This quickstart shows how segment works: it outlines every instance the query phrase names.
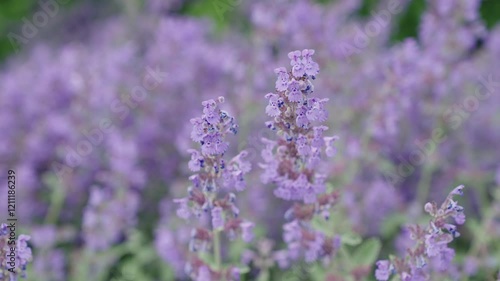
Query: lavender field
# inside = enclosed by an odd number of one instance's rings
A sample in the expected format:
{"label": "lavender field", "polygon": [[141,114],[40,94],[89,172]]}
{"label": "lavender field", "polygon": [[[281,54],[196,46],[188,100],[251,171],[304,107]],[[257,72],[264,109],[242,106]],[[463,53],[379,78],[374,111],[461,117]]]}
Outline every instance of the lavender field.
{"label": "lavender field", "polygon": [[0,224],[0,281],[301,281],[436,281],[500,281],[500,21],[500,1],[494,0],[138,0],[109,1],[83,0],[3,1],[0,10]]}

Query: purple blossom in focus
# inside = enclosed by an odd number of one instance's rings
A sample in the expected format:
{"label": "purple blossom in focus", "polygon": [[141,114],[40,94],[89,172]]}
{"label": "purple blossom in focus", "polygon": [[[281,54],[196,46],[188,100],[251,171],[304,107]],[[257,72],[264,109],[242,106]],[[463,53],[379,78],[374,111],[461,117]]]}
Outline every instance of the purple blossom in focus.
{"label": "purple blossom in focus", "polygon": [[[261,165],[264,171],[261,177],[263,183],[272,183],[277,187],[274,191],[275,196],[288,201],[299,201],[287,213],[286,218],[292,220],[283,226],[283,239],[287,244],[286,257],[282,255],[275,256],[281,267],[289,263],[283,259],[296,260],[302,256],[306,262],[313,262],[321,259],[325,261],[334,255],[339,245],[333,242],[337,238],[329,237],[312,227],[311,220],[317,215],[325,219],[329,219],[329,209],[335,203],[338,196],[337,192],[326,192],[325,181],[326,176],[317,171],[321,155],[333,156],[332,142],[339,137],[325,137],[324,132],[329,128],[322,125],[314,126],[314,122],[322,122],[326,120],[327,113],[322,104],[329,99],[321,100],[312,96],[314,89],[312,82],[319,71],[317,64],[312,58],[314,51],[306,49],[302,51],[293,51],[288,54],[292,68],[291,73],[282,67],[275,69],[278,79],[276,93],[270,93],[265,96],[269,101],[266,111],[274,119],[267,122],[267,126],[277,134],[277,140],[262,139],[267,147],[261,152],[264,161]],[[284,78],[288,78],[288,88],[277,87],[284,84]]]}
{"label": "purple blossom in focus", "polygon": [[[238,127],[234,118],[227,112],[220,109],[218,105],[224,103],[224,97],[219,97],[217,101],[212,99],[202,102],[203,110],[203,116],[191,119],[192,128],[191,139],[201,145],[201,151],[190,149],[191,159],[188,164],[190,170],[197,173],[190,177],[192,185],[188,189],[188,197],[173,200],[178,206],[177,215],[185,220],[194,220],[198,226],[192,229],[189,244],[189,250],[194,253],[202,252],[212,248],[215,256],[220,259],[218,236],[220,232],[226,233],[227,237],[232,240],[239,234],[243,240],[248,243],[253,239],[253,223],[240,219],[234,191],[239,192],[243,191],[246,186],[243,176],[252,170],[250,163],[245,159],[247,152],[243,151],[228,161],[224,157],[229,145],[225,137],[230,134],[236,134]],[[186,274],[194,280],[206,281],[215,280],[221,276],[225,276],[231,280],[238,280],[239,276],[235,268],[228,270],[220,268],[213,268],[195,255],[189,258],[185,267]],[[211,227],[202,223],[205,216],[211,217]]]}

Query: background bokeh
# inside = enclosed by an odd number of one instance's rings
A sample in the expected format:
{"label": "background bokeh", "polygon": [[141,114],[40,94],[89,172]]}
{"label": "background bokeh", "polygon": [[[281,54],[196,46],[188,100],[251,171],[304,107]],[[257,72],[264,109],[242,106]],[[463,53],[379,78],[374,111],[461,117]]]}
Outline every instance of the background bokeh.
{"label": "background bokeh", "polygon": [[[18,179],[17,213],[22,232],[32,235],[34,262],[28,268],[27,280],[47,281],[70,280],[183,280],[190,227],[176,217],[172,199],[185,196],[189,174],[187,149],[195,145],[190,139],[190,118],[201,114],[201,101],[225,95],[225,108],[239,120],[240,132],[231,139],[230,155],[246,148],[254,167],[248,178],[248,188],[239,199],[240,211],[257,223],[256,242],[250,247],[257,249],[269,239],[277,250],[282,248],[281,229],[288,204],[273,197],[273,187],[260,183],[261,137],[273,137],[265,126],[265,94],[274,89],[274,68],[288,65],[287,52],[311,47],[322,70],[315,82],[315,94],[329,98],[329,132],[339,136],[338,155],[328,162],[328,183],[342,193],[331,220],[337,231],[355,232],[365,239],[376,238],[382,242],[380,259],[391,253],[403,253],[409,242],[404,225],[427,221],[422,206],[427,200],[441,202],[453,187],[463,183],[467,188],[462,203],[468,217],[460,236],[452,245],[458,251],[452,277],[458,280],[492,280],[500,268],[500,75],[497,63],[500,59],[500,1],[492,0],[414,0],[248,1],[238,0],[52,1],[4,0],[0,2],[0,171],[4,171],[0,178],[0,219],[6,217],[6,170],[15,169]],[[225,250],[227,260],[239,261],[243,253],[240,244]],[[273,267],[268,280],[283,280],[283,271]],[[352,276],[349,263],[336,270],[346,276]],[[244,280],[255,280],[260,271],[253,267]],[[149,88],[139,100],[130,98],[142,88]],[[317,280],[305,273],[305,278],[295,274],[287,279]],[[387,12],[394,1],[400,8],[397,13]],[[373,280],[372,268],[359,279]]]}

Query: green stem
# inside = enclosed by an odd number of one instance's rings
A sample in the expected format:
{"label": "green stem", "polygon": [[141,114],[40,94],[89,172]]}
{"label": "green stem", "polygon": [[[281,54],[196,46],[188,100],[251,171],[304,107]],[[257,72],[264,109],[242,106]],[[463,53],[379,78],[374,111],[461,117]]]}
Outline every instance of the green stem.
{"label": "green stem", "polygon": [[434,171],[434,165],[430,164],[428,164],[424,166],[424,167],[421,178],[418,184],[417,191],[418,189],[418,202],[422,203],[423,204],[425,203],[428,197],[430,189],[432,177],[432,175]]}
{"label": "green stem", "polygon": [[213,240],[214,250],[214,258],[216,266],[216,269],[219,270],[221,269],[221,249],[219,232],[221,231],[217,230],[214,230]]}
{"label": "green stem", "polygon": [[268,269],[264,269],[266,270],[261,270],[257,278],[257,281],[269,281],[270,279],[270,273]]}
{"label": "green stem", "polygon": [[51,187],[51,189],[50,206],[45,218],[45,224],[56,224],[59,217],[61,211],[63,207],[66,195],[64,188],[62,188],[60,184],[58,184],[54,183]]}
{"label": "green stem", "polygon": [[74,263],[75,268],[74,268],[72,273],[73,279],[70,280],[76,280],[80,281],[89,280],[89,277],[91,277],[89,273],[91,269],[90,260],[90,255],[89,250],[85,249],[80,252],[80,254],[77,259],[79,261]]}

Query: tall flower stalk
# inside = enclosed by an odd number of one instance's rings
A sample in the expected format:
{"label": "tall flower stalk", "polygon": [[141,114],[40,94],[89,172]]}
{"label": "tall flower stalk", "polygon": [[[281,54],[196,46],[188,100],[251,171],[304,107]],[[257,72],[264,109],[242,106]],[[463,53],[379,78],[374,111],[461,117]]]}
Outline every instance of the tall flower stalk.
{"label": "tall flower stalk", "polygon": [[[236,205],[236,196],[234,192],[239,192],[245,189],[246,185],[243,176],[251,170],[251,164],[245,160],[247,152],[243,150],[236,156],[228,161],[224,157],[229,145],[225,138],[229,134],[236,134],[238,127],[233,117],[218,107],[224,102],[224,97],[220,97],[216,100],[208,100],[203,102],[203,113],[201,117],[190,119],[193,126],[191,137],[193,141],[200,144],[200,150],[190,149],[191,159],[188,164],[190,170],[194,173],[190,178],[192,185],[188,187],[188,197],[173,200],[179,205],[177,215],[186,220],[196,219],[195,226],[192,231],[189,246],[190,251],[196,254],[189,259],[186,266],[186,273],[194,280],[200,281],[221,280],[239,280],[240,273],[238,268],[234,266],[222,266],[221,233],[225,233],[230,240],[235,239],[238,235],[246,242],[250,242],[253,237],[253,223],[239,218],[239,210]],[[212,258],[207,258],[203,253],[212,250]],[[211,220],[211,225],[205,222]]]}
{"label": "tall flower stalk", "polygon": [[335,154],[334,142],[339,138],[335,136],[328,137],[323,135],[328,128],[320,124],[328,119],[328,111],[324,108],[328,98],[321,99],[313,96],[314,86],[312,82],[319,72],[319,66],[312,58],[314,50],[306,49],[302,51],[294,51],[287,54],[291,61],[291,70],[281,67],[274,70],[278,77],[275,86],[276,91],[265,96],[269,101],[265,112],[274,119],[266,122],[267,127],[276,132],[277,140],[263,139],[266,145],[262,153],[264,161],[261,166],[264,170],[262,177],[263,183],[273,183],[276,187],[274,191],[275,196],[284,200],[295,202],[292,208],[288,210],[285,217],[291,221],[283,226],[284,233],[283,238],[287,245],[287,249],[277,253],[276,258],[281,266],[286,266],[292,261],[304,258],[306,262],[313,262],[320,259],[327,263],[339,247],[340,237],[333,237],[316,229],[311,225],[314,218],[318,216],[328,221],[331,206],[335,203],[338,196],[337,192],[327,191],[325,181],[326,175],[320,172],[321,157],[325,155],[331,157]]}
{"label": "tall flower stalk", "polygon": [[[465,224],[465,215],[462,207],[453,199],[454,195],[463,195],[463,190],[464,186],[460,185],[454,189],[449,194],[440,207],[434,202],[429,202],[425,204],[424,208],[432,217],[427,227],[420,227],[419,225],[409,226],[411,237],[415,242],[413,249],[408,249],[405,258],[400,258],[391,256],[389,260],[380,260],[376,263],[377,267],[375,274],[376,279],[380,281],[384,281],[388,280],[392,274],[397,274],[402,281],[418,281],[433,280],[429,274],[429,268],[441,272],[445,272],[450,268],[451,262],[455,255],[455,251],[447,245],[460,235],[455,224],[459,225]],[[454,224],[448,221],[453,217]]]}

